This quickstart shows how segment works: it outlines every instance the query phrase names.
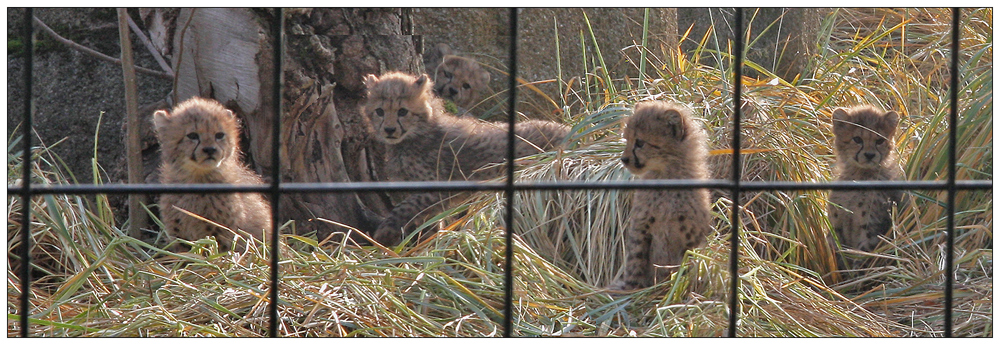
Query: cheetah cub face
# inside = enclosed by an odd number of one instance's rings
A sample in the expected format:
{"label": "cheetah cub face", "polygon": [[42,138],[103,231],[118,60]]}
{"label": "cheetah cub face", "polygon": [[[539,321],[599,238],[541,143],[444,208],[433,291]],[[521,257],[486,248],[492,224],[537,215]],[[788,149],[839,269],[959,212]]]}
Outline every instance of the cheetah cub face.
{"label": "cheetah cub face", "polygon": [[417,77],[391,71],[380,78],[370,74],[364,80],[367,90],[368,98],[362,109],[371,122],[376,139],[391,145],[397,144],[409,138],[419,135],[434,113],[430,102],[434,100],[428,76],[424,75]]}
{"label": "cheetah cub face", "polygon": [[486,89],[491,78],[489,72],[485,71],[476,61],[453,55],[446,55],[436,69],[434,91],[442,97],[454,101],[457,105],[468,108],[478,102],[480,94]]}
{"label": "cheetah cub face", "polygon": [[633,115],[627,119],[624,131],[624,137],[627,143],[621,158],[623,165],[634,174],[642,178],[650,172],[667,170],[670,165],[674,164],[694,148],[695,143],[689,140],[691,128],[691,115],[687,109],[665,102],[644,102],[636,104]]}
{"label": "cheetah cub face", "polygon": [[835,109],[833,113],[833,130],[835,137],[835,148],[838,159],[845,160],[848,165],[863,169],[878,169],[887,157],[891,157],[894,146],[893,140],[899,117],[895,111],[883,112],[869,106],[848,109],[842,108]]}
{"label": "cheetah cub face", "polygon": [[194,172],[208,172],[218,168],[221,164],[234,155],[238,146],[238,123],[234,114],[216,101],[207,99],[193,98],[177,105],[171,113],[165,110],[158,110],[153,115],[154,128],[162,143],[173,143],[173,145],[162,145],[163,157],[182,169]]}

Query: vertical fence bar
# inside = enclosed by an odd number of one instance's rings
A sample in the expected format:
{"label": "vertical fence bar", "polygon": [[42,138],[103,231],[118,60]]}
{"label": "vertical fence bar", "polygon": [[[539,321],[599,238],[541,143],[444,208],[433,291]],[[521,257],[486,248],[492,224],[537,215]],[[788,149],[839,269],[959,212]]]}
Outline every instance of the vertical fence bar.
{"label": "vertical fence bar", "polygon": [[743,19],[742,8],[735,8],[735,22],[733,26],[733,52],[735,60],[733,67],[734,75],[734,105],[732,148],[733,146],[732,161],[732,193],[730,253],[730,300],[729,337],[737,337],[738,305],[738,262],[740,207],[739,200],[741,189],[740,181],[741,175],[740,169],[741,165],[740,153],[741,141],[741,113],[743,49]]}
{"label": "vertical fence bar", "polygon": [[22,213],[21,246],[21,268],[20,273],[21,287],[20,312],[21,338],[27,338],[29,334],[29,314],[31,289],[30,264],[30,256],[31,238],[30,234],[31,178],[31,138],[33,125],[32,120],[32,94],[33,82],[32,78],[33,58],[33,8],[26,8],[22,33],[22,40],[25,54],[23,74],[24,82],[24,110],[22,142],[23,147],[22,158],[22,184],[23,188],[22,201]]}
{"label": "vertical fence bar", "polygon": [[515,137],[514,127],[516,122],[515,106],[517,66],[516,59],[517,55],[518,27],[518,17],[517,8],[511,8],[509,12],[509,58],[508,65],[509,69],[508,80],[509,91],[508,96],[508,119],[507,176],[505,192],[506,201],[505,221],[506,225],[505,240],[504,294],[505,298],[503,337],[512,337],[513,299],[513,230],[514,161],[515,157],[514,145]]}
{"label": "vertical fence bar", "polygon": [[950,84],[949,142],[948,151],[948,163],[946,232],[947,230],[946,243],[944,300],[944,337],[952,337],[953,297],[954,271],[954,263],[955,211],[957,158],[957,140],[959,80],[961,76],[959,72],[960,26],[960,8],[953,8],[951,37],[952,35],[952,52],[950,70],[951,77]]}
{"label": "vertical fence bar", "polygon": [[270,241],[270,278],[271,282],[269,312],[269,337],[278,337],[278,316],[279,262],[280,257],[279,246],[279,200],[281,195],[280,188],[280,147],[282,100],[282,78],[283,37],[284,17],[282,7],[274,9],[275,17],[271,24],[272,34],[274,40],[273,55],[273,79],[272,96],[273,100],[272,155],[271,160],[272,164],[270,189],[272,217],[272,231]]}

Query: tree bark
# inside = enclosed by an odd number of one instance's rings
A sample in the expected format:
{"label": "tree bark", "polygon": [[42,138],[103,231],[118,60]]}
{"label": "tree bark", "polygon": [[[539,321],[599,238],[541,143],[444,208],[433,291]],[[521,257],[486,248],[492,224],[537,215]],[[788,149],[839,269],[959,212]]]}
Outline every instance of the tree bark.
{"label": "tree bark", "polygon": [[[285,113],[281,115],[280,170],[283,182],[342,182],[382,180],[384,149],[368,138],[369,126],[357,107],[364,98],[363,76],[395,70],[419,72],[422,68],[407,9],[334,9],[286,10],[283,106]],[[182,10],[175,22],[173,66],[177,74],[173,98],[175,103],[196,95],[215,98],[237,113],[242,121],[245,160],[268,181],[274,165],[271,158],[273,114],[270,105],[273,37],[268,37],[270,23],[275,13],[267,10],[198,8]],[[296,220],[296,233],[307,233],[315,230],[321,240],[332,232],[345,229],[315,219],[323,218],[367,231],[373,230],[378,220],[376,214],[384,214],[390,206],[384,193],[315,193],[282,195],[280,217],[283,221]]]}

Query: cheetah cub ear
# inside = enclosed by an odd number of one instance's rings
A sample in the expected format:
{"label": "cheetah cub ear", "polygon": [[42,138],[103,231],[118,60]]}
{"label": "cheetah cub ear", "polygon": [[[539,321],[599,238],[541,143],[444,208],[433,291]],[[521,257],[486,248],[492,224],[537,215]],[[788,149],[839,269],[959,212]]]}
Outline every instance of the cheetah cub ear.
{"label": "cheetah cub ear", "polygon": [[670,130],[670,135],[679,141],[683,141],[687,136],[687,130],[688,126],[686,117],[681,115],[679,111],[671,108],[662,114],[659,118],[664,119]]}
{"label": "cheetah cub ear", "polygon": [[884,130],[882,134],[889,138],[893,138],[898,124],[899,116],[895,111],[889,111],[883,115],[882,122]]}
{"label": "cheetah cub ear", "polygon": [[688,134],[688,120],[674,105],[661,102],[650,102],[646,103],[641,103],[637,105],[634,111],[634,116],[643,117],[648,117],[656,120],[649,123],[656,124],[648,129],[656,132],[660,132],[680,142],[685,140]]}
{"label": "cheetah cub ear", "polygon": [[447,55],[455,55],[454,51],[447,43],[439,43],[430,49],[424,52],[425,62],[425,69],[433,74],[436,74],[436,69]]}
{"label": "cheetah cub ear", "polygon": [[437,43],[439,44],[435,45],[434,49],[436,49],[436,54],[437,54],[442,57],[446,55],[455,55],[452,53],[454,53],[453,49],[448,44],[444,43]]}
{"label": "cheetah cub ear", "polygon": [[171,121],[170,114],[165,110],[158,110],[154,112],[153,117],[154,131],[158,132],[169,125]]}
{"label": "cheetah cub ear", "polygon": [[[424,86],[429,78],[426,74],[422,74],[414,81],[414,85],[418,87],[418,88]],[[429,84],[427,84],[427,88],[429,88]]]}
{"label": "cheetah cub ear", "polygon": [[241,123],[240,119],[236,117],[235,113],[231,110],[227,108],[228,109],[224,109],[225,111],[226,117],[233,120],[237,127],[238,128],[241,124]]}
{"label": "cheetah cub ear", "polygon": [[379,78],[373,74],[369,74],[364,78],[363,83],[366,87],[366,90],[370,96],[371,91],[374,86],[379,80]]}
{"label": "cheetah cub ear", "polygon": [[427,81],[431,80],[427,74],[421,74],[413,83],[414,90],[418,90],[418,94],[427,95],[429,98],[433,93],[433,83]]}
{"label": "cheetah cub ear", "polygon": [[853,125],[851,122],[850,116],[845,108],[838,108],[833,111],[831,120],[835,134],[850,130]]}

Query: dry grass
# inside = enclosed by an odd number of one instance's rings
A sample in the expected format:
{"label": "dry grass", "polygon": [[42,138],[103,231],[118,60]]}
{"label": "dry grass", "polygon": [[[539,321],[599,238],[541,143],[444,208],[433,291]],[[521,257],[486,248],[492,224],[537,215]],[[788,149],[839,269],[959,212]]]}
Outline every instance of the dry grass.
{"label": "dry grass", "polygon": [[[262,336],[267,334],[268,248],[260,242],[243,252],[219,251],[213,239],[195,241],[189,254],[174,255],[122,234],[104,197],[52,196],[32,200],[32,261],[36,278],[31,291],[31,336]],[[886,242],[873,253],[885,265],[864,274],[833,275],[832,250],[826,243],[826,191],[764,191],[741,196],[740,281],[740,336],[941,336],[945,192],[911,191],[912,206],[899,210],[898,223]],[[948,10],[838,10],[825,20],[821,55],[813,58],[811,74],[795,81],[746,79],[744,179],[758,181],[829,181],[831,161],[829,115],[834,106],[873,103],[903,113],[898,144],[908,180],[944,179],[947,101]],[[729,213],[733,202],[726,192],[715,192],[716,230],[705,247],[689,252],[681,269],[669,281],[623,296],[610,296],[599,288],[621,272],[622,232],[627,226],[630,192],[606,191],[519,192],[515,198],[515,336],[724,336],[728,322]],[[283,235],[279,314],[281,336],[500,336],[503,304],[503,199],[499,194],[483,192],[458,209],[465,212],[432,237],[416,245],[389,250],[354,246],[342,236],[320,245],[314,238]],[[648,63],[660,72],[652,80],[615,79],[598,72],[554,98],[568,109],[583,109],[578,115],[563,114],[578,133],[566,151],[525,158],[519,180],[623,180],[632,178],[616,161],[621,150],[618,121],[636,101],[648,98],[671,99],[691,105],[704,119],[715,154],[712,165],[717,177],[727,177],[731,71],[681,56],[664,57],[648,51]],[[992,190],[958,193],[956,250],[955,335],[992,337]],[[959,179],[992,179],[992,9],[969,11],[963,24]],[[8,336],[18,335],[19,282],[17,278],[21,198],[8,195]],[[33,183],[68,183],[72,177],[60,172],[58,158],[36,149]],[[21,178],[18,151],[8,151],[8,185]],[[712,55],[728,62],[729,52],[705,50],[687,56]],[[705,43],[716,39],[708,35],[694,39]]]}

